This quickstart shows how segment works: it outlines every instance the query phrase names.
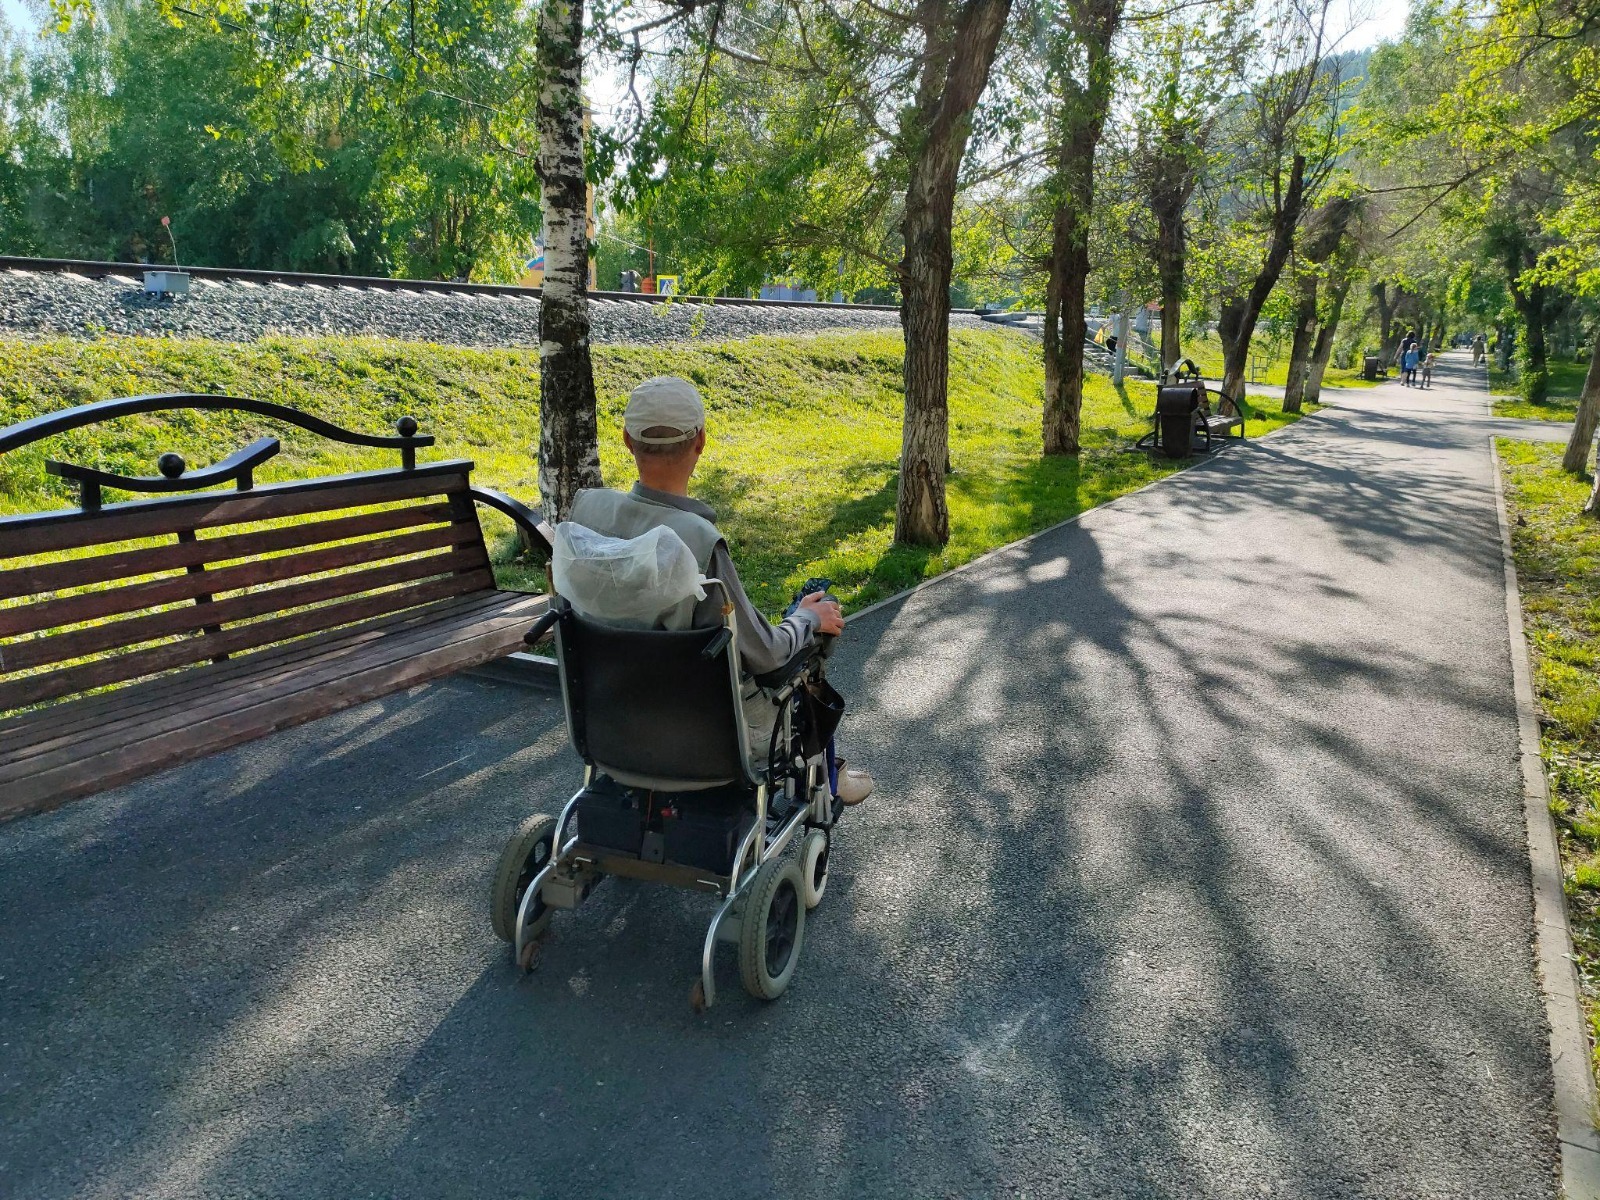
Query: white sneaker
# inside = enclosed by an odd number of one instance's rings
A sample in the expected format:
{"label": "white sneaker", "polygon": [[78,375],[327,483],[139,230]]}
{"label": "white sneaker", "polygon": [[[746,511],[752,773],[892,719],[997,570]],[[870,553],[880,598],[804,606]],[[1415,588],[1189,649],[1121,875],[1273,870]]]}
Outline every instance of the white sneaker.
{"label": "white sneaker", "polygon": [[837,786],[836,795],[847,807],[861,803],[871,795],[875,784],[873,777],[867,771],[856,769],[847,769],[845,761],[841,758],[837,763]]}

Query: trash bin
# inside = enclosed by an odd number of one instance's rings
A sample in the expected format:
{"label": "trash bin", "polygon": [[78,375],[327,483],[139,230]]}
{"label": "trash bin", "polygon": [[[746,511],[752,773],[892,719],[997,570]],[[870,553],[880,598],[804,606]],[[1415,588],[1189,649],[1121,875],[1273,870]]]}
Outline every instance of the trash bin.
{"label": "trash bin", "polygon": [[1363,360],[1363,380],[1378,381],[1386,374],[1383,369],[1382,359],[1375,355],[1364,355]]}
{"label": "trash bin", "polygon": [[1156,406],[1156,421],[1158,432],[1158,443],[1168,458],[1179,459],[1189,456],[1192,451],[1194,416],[1201,404],[1201,391],[1198,386],[1165,386],[1158,390]]}

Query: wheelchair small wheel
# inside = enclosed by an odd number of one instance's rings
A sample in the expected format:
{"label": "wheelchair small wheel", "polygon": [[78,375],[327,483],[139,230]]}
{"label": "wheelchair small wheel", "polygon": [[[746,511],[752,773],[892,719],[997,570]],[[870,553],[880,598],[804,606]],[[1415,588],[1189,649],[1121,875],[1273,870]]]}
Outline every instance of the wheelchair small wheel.
{"label": "wheelchair small wheel", "polygon": [[[517,916],[523,895],[532,879],[549,861],[553,848],[556,818],[537,814],[528,818],[506,844],[498,863],[491,894],[491,920],[494,934],[503,941],[515,944]],[[553,913],[539,898],[529,908],[529,937],[537,937],[548,927]]]}
{"label": "wheelchair small wheel", "polygon": [[785,991],[794,975],[803,941],[805,921],[804,886],[799,866],[790,859],[773,859],[763,864],[751,886],[750,894],[743,907],[739,945],[739,965],[743,986],[754,997],[765,1000],[775,999]]}
{"label": "wheelchair small wheel", "polygon": [[805,908],[813,911],[821,902],[827,887],[830,850],[830,836],[826,830],[816,828],[806,835],[799,858]]}

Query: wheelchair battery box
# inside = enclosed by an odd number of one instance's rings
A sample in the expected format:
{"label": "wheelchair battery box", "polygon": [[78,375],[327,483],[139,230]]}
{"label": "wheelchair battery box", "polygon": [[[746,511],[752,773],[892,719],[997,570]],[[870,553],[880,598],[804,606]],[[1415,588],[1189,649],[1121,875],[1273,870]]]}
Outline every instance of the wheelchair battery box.
{"label": "wheelchair battery box", "polygon": [[748,806],[748,796],[744,789],[735,788],[675,794],[659,798],[666,861],[721,874],[728,874],[737,848],[754,823],[755,816]]}
{"label": "wheelchair battery box", "polygon": [[645,834],[647,819],[647,794],[627,788],[602,775],[592,782],[579,797],[576,809],[579,836],[585,844],[638,856]]}

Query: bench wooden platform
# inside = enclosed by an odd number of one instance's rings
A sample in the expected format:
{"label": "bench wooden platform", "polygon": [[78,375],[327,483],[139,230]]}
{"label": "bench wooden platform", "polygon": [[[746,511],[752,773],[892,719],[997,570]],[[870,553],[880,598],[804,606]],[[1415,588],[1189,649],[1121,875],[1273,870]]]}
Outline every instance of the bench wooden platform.
{"label": "bench wooden platform", "polygon": [[[175,456],[163,455],[160,476],[132,477],[51,461],[46,470],[80,485],[80,508],[0,519],[0,819],[36,811],[511,653],[546,607],[544,597],[496,591],[476,505],[505,511],[533,540],[544,541],[539,515],[506,496],[471,486],[468,460],[416,464],[415,451],[434,441],[404,418],[395,437],[354,434],[282,405],[230,397],[171,395],[103,401],[0,430],[0,454],[83,425],[167,408],[240,409],[299,425],[341,442],[399,449],[399,468],[255,487],[252,470],[279,448],[269,437],[207,469],[189,472]],[[103,489],[178,493],[230,482],[235,489],[102,504]]]}

